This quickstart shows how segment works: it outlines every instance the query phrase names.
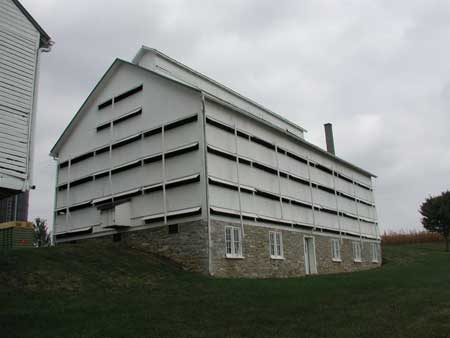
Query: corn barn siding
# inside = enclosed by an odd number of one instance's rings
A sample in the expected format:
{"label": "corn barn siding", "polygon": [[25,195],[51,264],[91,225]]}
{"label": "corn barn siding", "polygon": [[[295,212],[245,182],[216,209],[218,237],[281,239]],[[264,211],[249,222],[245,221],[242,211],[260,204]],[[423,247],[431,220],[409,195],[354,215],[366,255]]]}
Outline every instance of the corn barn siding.
{"label": "corn barn siding", "polygon": [[50,38],[17,0],[0,0],[0,199],[27,190],[33,185],[32,174],[34,127],[40,52],[48,51],[52,43]]}
{"label": "corn barn siding", "polygon": [[328,125],[329,152],[305,141],[304,129],[251,100],[165,55],[154,49],[142,47],[132,62],[116,59],[65,130],[51,152],[58,166],[55,219],[56,239],[58,243],[95,237],[122,240],[171,258],[194,270],[217,276],[282,277],[365,269],[378,266],[381,261],[379,245],[380,241],[372,183],[374,175],[334,155]]}

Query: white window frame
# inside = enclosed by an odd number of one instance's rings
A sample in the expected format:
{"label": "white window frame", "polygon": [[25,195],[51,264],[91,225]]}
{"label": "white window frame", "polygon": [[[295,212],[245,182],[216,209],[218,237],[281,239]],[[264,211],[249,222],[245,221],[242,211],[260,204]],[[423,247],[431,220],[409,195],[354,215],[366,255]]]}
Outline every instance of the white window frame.
{"label": "white window frame", "polygon": [[278,231],[269,231],[269,251],[271,259],[284,259],[284,252],[283,247],[282,232]]}
{"label": "white window frame", "polygon": [[337,262],[342,262],[341,255],[341,243],[339,239],[331,239],[331,247],[332,261]]}
{"label": "white window frame", "polygon": [[361,242],[357,241],[354,241],[353,244],[353,256],[354,262],[362,262],[361,247]]}
{"label": "white window frame", "polygon": [[241,228],[234,226],[225,226],[225,253],[227,258],[243,258],[242,253],[242,243]]}
{"label": "white window frame", "polygon": [[378,263],[380,258],[378,257],[380,256],[379,251],[379,244],[377,243],[371,243],[372,251],[372,262],[374,263]]}

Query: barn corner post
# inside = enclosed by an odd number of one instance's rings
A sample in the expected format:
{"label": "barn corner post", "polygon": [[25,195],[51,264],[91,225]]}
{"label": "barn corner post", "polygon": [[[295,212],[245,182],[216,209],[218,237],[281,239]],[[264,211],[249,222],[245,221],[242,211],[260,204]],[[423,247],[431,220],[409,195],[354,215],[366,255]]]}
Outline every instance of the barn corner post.
{"label": "barn corner post", "polygon": [[213,266],[212,259],[212,249],[211,226],[211,222],[209,200],[209,190],[208,167],[207,144],[206,121],[206,104],[204,92],[202,90],[201,95],[201,100],[202,106],[201,110],[202,124],[202,133],[203,153],[204,163],[203,167],[205,187],[205,193],[206,209],[208,240],[207,246],[208,254],[208,271],[209,275],[214,276]]}

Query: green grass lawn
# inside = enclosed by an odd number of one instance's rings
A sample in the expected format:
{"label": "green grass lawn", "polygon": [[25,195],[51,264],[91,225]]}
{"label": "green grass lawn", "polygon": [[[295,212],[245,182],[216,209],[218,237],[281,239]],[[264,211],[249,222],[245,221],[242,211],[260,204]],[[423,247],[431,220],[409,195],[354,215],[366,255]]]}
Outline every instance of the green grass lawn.
{"label": "green grass lawn", "polygon": [[450,254],[443,252],[443,243],[391,246],[384,248],[385,264],[381,268],[363,272],[281,280],[214,279],[182,271],[151,256],[134,250],[109,245],[98,247],[88,244],[9,252],[0,255],[0,337],[196,337],[377,337],[419,337],[423,338],[450,337]]}

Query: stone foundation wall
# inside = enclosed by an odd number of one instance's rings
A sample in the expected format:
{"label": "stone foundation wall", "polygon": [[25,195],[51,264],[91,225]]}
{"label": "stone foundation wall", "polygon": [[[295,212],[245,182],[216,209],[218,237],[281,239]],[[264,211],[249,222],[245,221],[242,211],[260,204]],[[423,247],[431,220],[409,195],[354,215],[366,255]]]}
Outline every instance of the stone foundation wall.
{"label": "stone foundation wall", "polygon": [[[312,236],[304,233],[287,230],[274,229],[251,225],[244,225],[243,258],[227,258],[225,252],[225,225],[232,225],[239,226],[239,224],[231,224],[223,221],[211,220],[211,235],[212,245],[211,252],[212,268],[211,275],[218,277],[248,277],[253,278],[292,277],[305,275],[304,244],[304,236]],[[341,262],[334,262],[332,258],[331,239],[335,238],[314,233],[317,268],[317,272],[321,274],[328,273],[348,272],[373,268],[379,266],[381,263],[372,263],[372,254],[370,242],[363,242],[361,250],[362,262],[354,262],[352,240],[344,238],[341,243]],[[282,232],[284,259],[274,259],[270,258],[269,237],[269,230]]]}
{"label": "stone foundation wall", "polygon": [[192,271],[208,274],[208,242],[207,223],[203,221],[193,221],[178,224],[178,233],[173,233],[169,234],[168,225],[155,228],[123,233],[121,241],[126,245],[142,250],[157,254],[161,256],[169,258],[175,262]]}

